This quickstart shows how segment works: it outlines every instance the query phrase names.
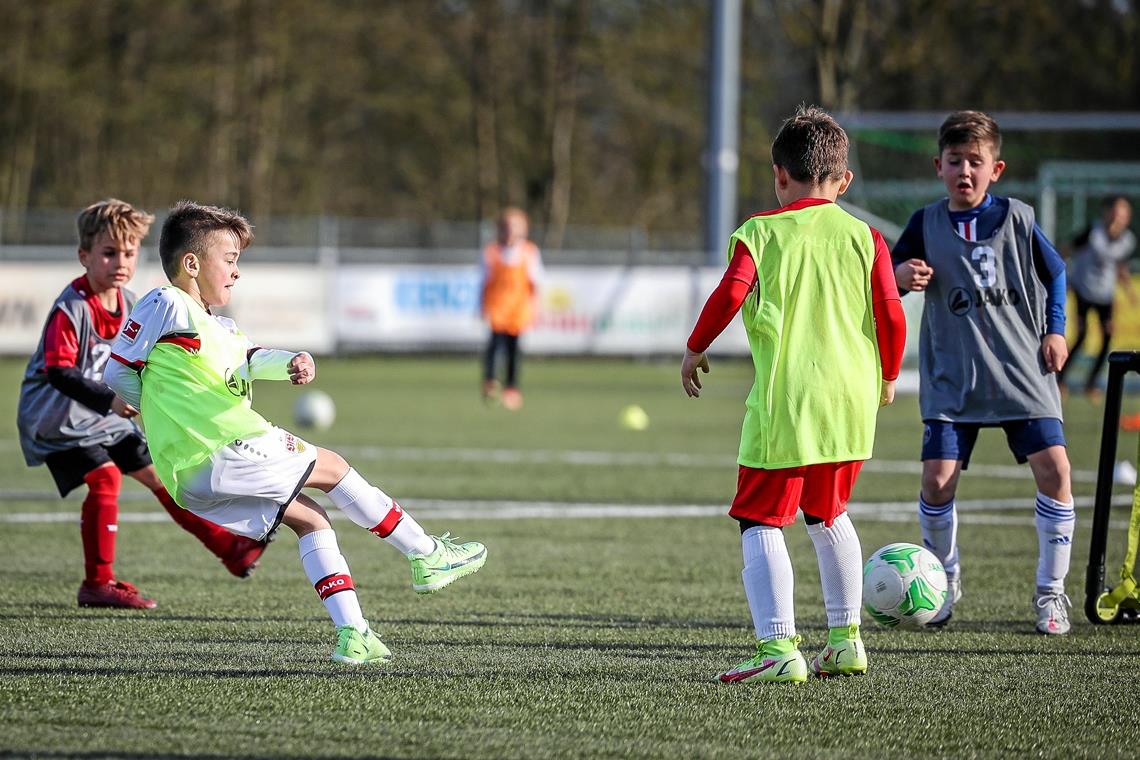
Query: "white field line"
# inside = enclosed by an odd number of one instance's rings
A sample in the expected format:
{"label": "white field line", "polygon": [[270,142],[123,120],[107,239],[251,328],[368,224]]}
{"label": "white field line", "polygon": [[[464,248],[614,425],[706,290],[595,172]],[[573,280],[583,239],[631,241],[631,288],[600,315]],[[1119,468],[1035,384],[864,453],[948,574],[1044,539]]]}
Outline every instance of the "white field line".
{"label": "white field line", "polygon": [[[403,503],[419,517],[439,519],[472,519],[503,520],[537,518],[544,519],[639,518],[727,517],[726,505],[685,505],[545,502],[422,499],[408,499]],[[1020,499],[1000,499],[996,500],[964,500],[957,502],[960,510],[971,513],[962,521],[971,524],[1007,525],[1034,525],[1030,501]],[[852,502],[848,509],[857,520],[883,522],[916,522],[917,505],[913,502]],[[61,511],[0,514],[0,523],[78,523],[77,511]],[[170,520],[165,513],[157,510],[148,512],[120,511],[119,521],[126,523],[161,523]],[[1092,497],[1076,498],[1076,506],[1084,510],[1092,506]],[[1024,515],[983,513],[1025,507]],[[1113,497],[1113,504],[1124,505],[1132,503],[1130,494]],[[1110,522],[1113,529],[1126,529],[1127,520]],[[346,519],[341,513],[331,510],[329,515],[334,519]]]}
{"label": "white field line", "polygon": [[[459,462],[502,464],[552,464],[569,466],[703,468],[736,468],[735,458],[732,454],[716,455],[675,452],[635,452],[623,451],[465,448],[350,446],[337,447],[338,452],[350,459],[374,462],[409,461],[450,463]],[[976,464],[967,469],[967,476],[1003,479],[1033,480],[1029,466]],[[918,476],[922,469],[921,461],[871,459],[864,463],[863,472],[908,474]],[[1072,470],[1072,481],[1080,483],[1096,483],[1095,470]],[[0,451],[15,450],[18,446],[12,441],[2,441]]]}

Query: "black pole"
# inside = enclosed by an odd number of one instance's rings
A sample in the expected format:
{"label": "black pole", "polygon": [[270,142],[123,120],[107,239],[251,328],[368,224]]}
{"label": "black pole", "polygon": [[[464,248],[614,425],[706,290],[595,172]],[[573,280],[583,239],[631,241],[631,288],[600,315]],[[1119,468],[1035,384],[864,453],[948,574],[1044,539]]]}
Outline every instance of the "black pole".
{"label": "black pole", "polygon": [[1102,619],[1097,612],[1097,600],[1104,591],[1107,538],[1111,504],[1119,423],[1122,401],[1124,376],[1129,371],[1140,371],[1140,352],[1111,352],[1108,359],[1109,371],[1099,458],[1088,564],[1086,577],[1085,612],[1090,621],[1098,624],[1108,622]]}

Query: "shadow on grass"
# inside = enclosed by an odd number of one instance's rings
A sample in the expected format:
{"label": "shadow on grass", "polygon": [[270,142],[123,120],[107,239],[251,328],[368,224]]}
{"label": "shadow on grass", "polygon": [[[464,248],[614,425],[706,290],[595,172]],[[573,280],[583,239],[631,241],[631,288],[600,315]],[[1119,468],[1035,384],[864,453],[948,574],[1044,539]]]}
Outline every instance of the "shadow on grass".
{"label": "shadow on grass", "polygon": [[[90,759],[131,760],[185,760],[186,754],[163,754],[151,752],[94,751],[78,752],[43,750],[34,750],[16,751],[12,750],[0,751],[0,758],[40,758],[61,759],[65,758],[79,760]],[[196,753],[192,756],[204,760],[254,760],[277,757],[292,757],[292,755],[259,754],[255,755],[213,754],[200,754]],[[420,756],[410,755],[406,756],[388,755],[363,755],[355,754],[351,756],[357,760],[420,760]],[[312,760],[330,760],[346,757],[343,755],[331,755],[327,756],[309,755]]]}

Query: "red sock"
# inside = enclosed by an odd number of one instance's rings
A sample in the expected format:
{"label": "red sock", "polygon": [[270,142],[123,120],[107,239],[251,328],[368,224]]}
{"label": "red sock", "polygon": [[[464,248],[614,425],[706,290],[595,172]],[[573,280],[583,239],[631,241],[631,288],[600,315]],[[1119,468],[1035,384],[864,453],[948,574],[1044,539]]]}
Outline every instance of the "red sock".
{"label": "red sock", "polygon": [[233,549],[236,536],[223,528],[200,517],[192,512],[181,507],[175,502],[165,488],[160,488],[153,491],[155,496],[175,522],[185,530],[193,535],[213,553],[220,558],[226,558]]}
{"label": "red sock", "polygon": [[118,497],[122,476],[118,468],[112,464],[100,467],[91,471],[83,477],[90,490],[82,505],[81,516],[81,534],[84,552],[85,572],[86,581],[90,583],[106,583],[114,579],[113,567],[117,534]]}

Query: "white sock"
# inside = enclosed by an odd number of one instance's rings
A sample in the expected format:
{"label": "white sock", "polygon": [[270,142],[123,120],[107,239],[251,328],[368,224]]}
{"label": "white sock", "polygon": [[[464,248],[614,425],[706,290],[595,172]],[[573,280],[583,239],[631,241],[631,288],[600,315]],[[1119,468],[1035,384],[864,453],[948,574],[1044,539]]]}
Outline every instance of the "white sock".
{"label": "white sock", "polygon": [[354,469],[350,469],[347,474],[328,494],[332,502],[356,524],[368,530],[389,543],[407,556],[432,553],[436,547],[435,542],[411,516],[406,513],[398,503],[381,490],[372,486]]}
{"label": "white sock", "polygon": [[1072,540],[1075,524],[1075,514],[1073,502],[1063,503],[1037,492],[1035,508],[1035,520],[1039,542],[1039,558],[1036,575],[1037,590],[1063,594],[1065,580],[1069,569]]}
{"label": "white sock", "polygon": [[919,495],[919,522],[924,545],[935,554],[942,563],[947,575],[953,577],[959,573],[959,557],[957,541],[958,518],[954,498],[942,505],[930,505]]}
{"label": "white sock", "polygon": [[792,567],[781,528],[767,526],[754,526],[747,529],[742,535],[744,562],[742,577],[753,621],[757,640],[767,640],[792,637],[796,633],[794,617],[794,579]]}
{"label": "white sock", "polygon": [[831,527],[826,527],[823,522],[807,526],[807,531],[813,542],[816,552],[829,628],[843,627],[860,623],[862,584],[862,557],[859,539],[848,514],[844,512],[835,519]]}
{"label": "white sock", "polygon": [[353,625],[361,634],[368,630],[368,625],[363,616],[346,560],[340,552],[335,532],[329,528],[302,536],[299,540],[299,550],[305,573],[319,595],[335,626]]}

